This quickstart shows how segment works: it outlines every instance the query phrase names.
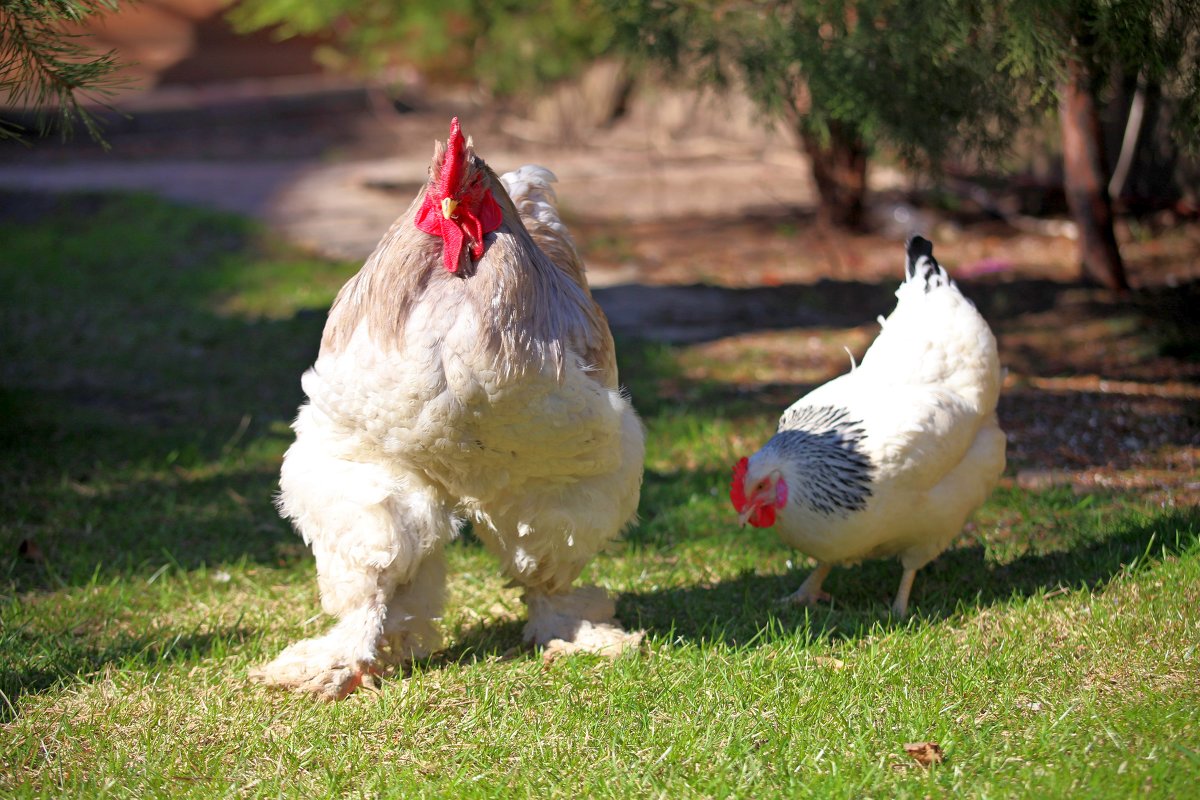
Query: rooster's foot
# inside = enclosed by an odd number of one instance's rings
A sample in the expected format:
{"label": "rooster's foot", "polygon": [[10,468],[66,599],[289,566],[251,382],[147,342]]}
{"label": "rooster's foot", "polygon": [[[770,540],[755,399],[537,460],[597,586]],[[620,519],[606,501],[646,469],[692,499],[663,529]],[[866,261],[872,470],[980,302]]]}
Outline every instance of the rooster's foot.
{"label": "rooster's foot", "polygon": [[333,658],[319,646],[321,639],[310,639],[298,642],[285,649],[277,658],[266,664],[250,670],[248,676],[251,681],[304,694],[326,701],[341,700],[360,687],[373,690],[378,688],[376,680],[379,671],[373,663],[347,663],[349,660]]}
{"label": "rooster's foot", "polygon": [[567,595],[547,595],[531,592],[526,598],[529,609],[529,620],[523,634],[525,641],[545,647],[544,656],[550,661],[562,654],[585,653],[614,657],[638,647],[644,636],[644,631],[626,632],[614,617],[615,605],[607,593],[599,587],[580,587]]}

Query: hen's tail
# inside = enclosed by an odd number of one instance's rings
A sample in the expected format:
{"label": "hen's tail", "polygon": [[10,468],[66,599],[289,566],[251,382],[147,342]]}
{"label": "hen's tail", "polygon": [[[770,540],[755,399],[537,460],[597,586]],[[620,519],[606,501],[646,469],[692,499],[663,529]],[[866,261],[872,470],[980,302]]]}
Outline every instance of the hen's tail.
{"label": "hen's tail", "polygon": [[950,278],[933,256],[933,246],[931,242],[918,235],[912,235],[906,243],[906,284],[914,283],[922,285],[925,294],[936,288],[952,285]]}
{"label": "hen's tail", "polygon": [[896,292],[897,302],[895,309],[882,323],[884,328],[862,359],[856,374],[873,375],[880,383],[923,384],[951,390],[981,410],[994,410],[999,390],[1000,374],[996,343],[987,323],[935,259],[931,242],[919,236],[912,236],[906,244],[907,261],[905,279]]}

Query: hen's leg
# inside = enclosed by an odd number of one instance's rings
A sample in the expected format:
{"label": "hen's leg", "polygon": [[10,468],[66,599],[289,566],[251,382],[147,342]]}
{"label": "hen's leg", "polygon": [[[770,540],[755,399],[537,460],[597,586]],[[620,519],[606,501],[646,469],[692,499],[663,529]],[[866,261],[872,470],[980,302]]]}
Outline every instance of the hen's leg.
{"label": "hen's leg", "polygon": [[781,603],[812,606],[821,601],[829,602],[832,598],[828,593],[822,590],[822,585],[832,568],[832,564],[826,563],[819,563],[813,571],[800,586],[797,591],[781,599]]}
{"label": "hen's leg", "polygon": [[[251,680],[314,695],[327,700],[341,699],[365,682],[370,683],[377,669],[376,660],[378,643],[382,635],[386,608],[387,587],[381,571],[350,564],[335,554],[317,552],[317,563],[325,610],[339,616],[339,621],[327,634],[295,642],[269,663],[250,671]],[[329,582],[336,582],[338,606],[331,603],[325,589]]]}
{"label": "hen's leg", "polygon": [[441,642],[433,621],[440,615],[445,575],[444,561],[440,546],[430,553],[406,554],[382,568],[313,542],[324,610],[340,620],[328,633],[290,645],[274,660],[250,673],[251,679],[332,700],[342,698],[379,672],[384,665],[396,665],[434,650]]}
{"label": "hen's leg", "polygon": [[896,596],[892,606],[892,612],[897,616],[903,618],[907,616],[907,607],[911,590],[917,570],[905,567]]}

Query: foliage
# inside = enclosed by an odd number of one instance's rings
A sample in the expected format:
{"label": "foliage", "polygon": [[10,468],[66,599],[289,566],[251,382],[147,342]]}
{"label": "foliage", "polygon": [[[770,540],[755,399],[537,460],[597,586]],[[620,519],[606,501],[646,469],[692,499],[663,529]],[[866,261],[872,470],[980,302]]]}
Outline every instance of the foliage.
{"label": "foliage", "polygon": [[337,65],[366,75],[387,77],[394,67],[415,65],[430,82],[474,84],[498,96],[531,92],[572,75],[608,49],[613,29],[594,3],[569,0],[501,0],[495,3],[482,0],[329,0],[313,3],[302,0],[247,0],[230,11],[235,26],[244,32],[276,25],[280,37],[315,33],[332,39],[326,55]]}
{"label": "foliage", "polygon": [[771,0],[601,0],[617,22],[617,41],[643,56],[685,73],[701,84],[740,81],[764,110],[824,136],[833,123],[855,131],[866,144],[890,144],[906,154],[935,158],[952,148],[970,147],[996,153],[1028,112],[1037,113],[1056,101],[1069,59],[1085,58],[1101,87],[1115,75],[1138,76],[1164,87],[1179,105],[1176,128],[1190,144],[1200,120],[1200,6],[1190,0],[1019,0],[999,5],[969,0],[847,0],[782,3]]}
{"label": "foliage", "polygon": [[[103,144],[100,122],[83,103],[88,102],[101,104],[123,81],[116,74],[120,64],[114,51],[99,53],[87,45],[88,35],[68,31],[65,26],[78,23],[94,14],[117,11],[119,0],[6,0],[0,8],[0,94],[10,106],[31,108],[37,113],[39,133],[43,136],[56,122],[64,137],[70,136],[77,119],[94,140]],[[0,119],[0,139],[20,138],[23,131],[19,125]]]}
{"label": "foliage", "polygon": [[686,74],[701,84],[739,82],[763,110],[817,137],[828,138],[831,128],[846,131],[869,147],[887,144],[909,157],[932,162],[955,146],[994,149],[1004,143],[1016,120],[1015,108],[997,91],[995,65],[1001,56],[989,4],[932,0],[806,1],[793,3],[758,0],[730,3],[719,0],[612,0],[605,4],[618,21],[618,41],[636,52]]}
{"label": "foliage", "polygon": [[1066,65],[1073,60],[1082,61],[1093,80],[1093,91],[1100,96],[1115,78],[1137,78],[1160,87],[1175,104],[1173,127],[1180,144],[1195,149],[1200,146],[1195,133],[1200,124],[1200,5],[1191,0],[1051,0],[1018,0],[1005,4],[997,21],[1005,55],[999,66],[1027,87],[1033,99],[1042,106],[1057,103],[1059,90],[1066,79]]}

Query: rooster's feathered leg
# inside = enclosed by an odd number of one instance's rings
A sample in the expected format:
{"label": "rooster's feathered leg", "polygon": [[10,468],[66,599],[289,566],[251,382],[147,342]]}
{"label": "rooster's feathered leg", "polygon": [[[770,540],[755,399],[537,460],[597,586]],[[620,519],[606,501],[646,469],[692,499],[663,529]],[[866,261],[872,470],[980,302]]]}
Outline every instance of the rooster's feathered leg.
{"label": "rooster's feathered leg", "polygon": [[323,610],[340,621],[326,634],[292,644],[271,662],[249,673],[253,680],[331,699],[343,697],[377,673],[383,664],[396,664],[437,647],[438,637],[433,622],[440,614],[445,576],[442,545],[452,537],[457,521],[437,490],[417,474],[404,472],[391,465],[342,459],[336,441],[326,433],[324,416],[305,406],[297,422],[297,440],[286,454],[281,475],[279,503],[282,513],[292,520],[315,554]]}
{"label": "rooster's feathered leg", "polygon": [[423,558],[417,574],[407,583],[396,588],[389,599],[383,627],[385,650],[380,656],[390,664],[397,666],[428,655],[441,647],[442,637],[435,623],[441,616],[444,603],[446,570],[444,553],[440,547]]}

